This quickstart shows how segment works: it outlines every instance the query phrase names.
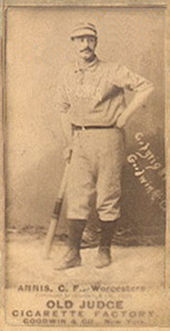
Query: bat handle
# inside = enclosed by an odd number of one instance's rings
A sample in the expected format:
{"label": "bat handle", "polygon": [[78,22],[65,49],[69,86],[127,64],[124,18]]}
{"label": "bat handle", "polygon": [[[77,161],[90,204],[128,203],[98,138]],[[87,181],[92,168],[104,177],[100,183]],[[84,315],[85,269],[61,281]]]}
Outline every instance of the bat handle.
{"label": "bat handle", "polygon": [[63,200],[64,195],[65,193],[68,176],[69,168],[69,163],[67,163],[65,169],[64,173],[60,187],[58,194],[58,200]]}

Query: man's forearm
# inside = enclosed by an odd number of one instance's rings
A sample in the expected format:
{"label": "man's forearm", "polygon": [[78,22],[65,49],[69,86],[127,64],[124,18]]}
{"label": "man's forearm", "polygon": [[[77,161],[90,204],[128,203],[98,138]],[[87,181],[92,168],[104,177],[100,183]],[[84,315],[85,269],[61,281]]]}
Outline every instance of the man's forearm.
{"label": "man's forearm", "polygon": [[116,125],[119,127],[123,127],[127,122],[134,112],[143,105],[146,101],[148,97],[151,93],[153,91],[153,87],[152,86],[146,90],[139,92],[137,92],[132,100],[129,104],[126,109],[120,116],[117,121]]}

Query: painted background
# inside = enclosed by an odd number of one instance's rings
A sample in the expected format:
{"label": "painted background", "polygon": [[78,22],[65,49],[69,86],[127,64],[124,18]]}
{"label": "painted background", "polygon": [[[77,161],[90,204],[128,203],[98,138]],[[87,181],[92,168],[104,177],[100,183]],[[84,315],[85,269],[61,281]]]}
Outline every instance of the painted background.
{"label": "painted background", "polygon": [[[143,139],[147,145],[145,149],[152,151],[156,161],[160,166],[159,170],[147,169],[147,178],[150,185],[162,193],[164,189],[163,173],[164,165],[164,10],[160,9],[90,8],[83,9],[79,8],[10,8],[7,14],[6,72],[6,122],[5,129],[6,155],[5,159],[7,180],[7,205],[7,226],[21,228],[32,226],[48,227],[50,216],[54,206],[64,167],[64,163],[62,154],[63,146],[60,117],[56,106],[57,76],[64,63],[73,59],[73,54],[69,38],[69,32],[72,26],[79,21],[91,21],[98,27],[99,41],[97,51],[99,57],[106,60],[118,61],[154,82],[155,89],[146,106],[137,111],[126,127],[127,156],[124,169],[123,185],[121,231],[131,231],[136,235],[156,237],[155,242],[162,242],[164,226],[163,198],[154,198],[152,193],[148,193],[136,174],[134,159],[139,163],[140,168],[145,170],[149,163],[148,159],[142,159],[137,154],[141,146],[134,136],[141,131]],[[65,223],[63,214],[60,224],[59,231],[63,231]],[[96,218],[94,209],[91,216]]]}

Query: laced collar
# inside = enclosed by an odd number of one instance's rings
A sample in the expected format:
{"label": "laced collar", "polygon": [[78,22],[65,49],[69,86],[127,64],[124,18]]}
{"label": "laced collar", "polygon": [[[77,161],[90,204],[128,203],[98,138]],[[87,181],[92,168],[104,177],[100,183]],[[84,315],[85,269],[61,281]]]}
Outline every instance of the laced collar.
{"label": "laced collar", "polygon": [[95,69],[97,64],[98,64],[99,60],[97,56],[95,55],[94,59],[90,62],[83,65],[81,64],[77,61],[76,64],[75,73],[82,72],[84,72],[88,70],[92,70]]}

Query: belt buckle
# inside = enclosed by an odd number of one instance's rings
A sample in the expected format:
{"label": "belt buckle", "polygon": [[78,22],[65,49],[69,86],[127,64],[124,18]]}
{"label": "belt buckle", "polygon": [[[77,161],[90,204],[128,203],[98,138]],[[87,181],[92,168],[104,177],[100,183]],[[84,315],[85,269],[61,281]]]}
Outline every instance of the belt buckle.
{"label": "belt buckle", "polygon": [[85,131],[86,130],[85,126],[82,126],[82,131]]}

